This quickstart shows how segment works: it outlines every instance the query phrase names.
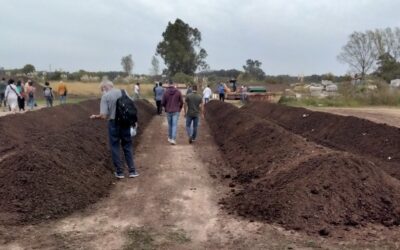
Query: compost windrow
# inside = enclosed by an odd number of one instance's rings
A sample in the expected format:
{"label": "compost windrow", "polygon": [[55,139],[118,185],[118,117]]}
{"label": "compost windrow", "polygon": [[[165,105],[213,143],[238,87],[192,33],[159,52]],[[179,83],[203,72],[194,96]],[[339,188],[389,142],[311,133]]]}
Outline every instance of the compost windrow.
{"label": "compost windrow", "polygon": [[273,121],[291,131],[324,146],[364,156],[372,160],[389,174],[400,179],[400,128],[389,126],[385,124],[378,124],[368,120],[350,116],[343,116],[322,112],[316,112],[304,108],[292,107],[277,104],[262,102],[253,102],[243,107],[243,109],[267,120]]}
{"label": "compost windrow", "polygon": [[245,109],[240,109],[230,104],[214,101],[206,104],[206,117],[216,142],[232,170],[232,179],[229,185],[232,192],[225,198],[221,202],[225,208],[232,212],[249,219],[277,223],[288,229],[298,230],[313,234],[328,235],[339,235],[347,230],[374,224],[390,227],[400,225],[400,181],[392,177],[378,165],[366,157],[322,146],[296,134],[266,119],[262,119]]}
{"label": "compost windrow", "polygon": [[[0,132],[1,136],[0,151],[0,223],[13,225],[18,224],[37,223],[47,219],[59,218],[86,207],[108,194],[114,181],[113,172],[107,137],[107,125],[105,120],[90,120],[89,115],[99,112],[99,100],[92,100],[80,103],[49,108],[23,114],[10,115],[0,118]],[[151,119],[154,113],[153,105],[145,101],[137,101],[139,124],[139,133],[135,139],[135,144],[140,141],[141,132]]]}

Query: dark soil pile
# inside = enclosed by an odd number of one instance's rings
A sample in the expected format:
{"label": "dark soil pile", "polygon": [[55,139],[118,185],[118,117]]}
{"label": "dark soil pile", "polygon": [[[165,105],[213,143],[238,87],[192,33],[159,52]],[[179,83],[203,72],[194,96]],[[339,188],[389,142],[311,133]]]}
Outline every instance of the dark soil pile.
{"label": "dark soil pile", "polygon": [[231,105],[219,102],[212,102],[206,105],[207,119],[216,141],[221,147],[222,152],[236,174],[229,186],[234,187],[232,194],[223,200],[224,207],[247,218],[277,223],[289,229],[301,230],[311,233],[318,233],[323,235],[334,234],[348,227],[361,226],[371,223],[376,223],[391,226],[400,224],[400,182],[383,171],[372,162],[356,155],[332,150],[318,145],[290,132],[275,124],[255,116],[243,109],[239,109]]}
{"label": "dark soil pile", "polygon": [[393,176],[400,179],[400,128],[397,128],[383,124],[378,124],[371,121],[350,116],[342,116],[321,112],[315,112],[302,108],[290,107],[281,105],[262,102],[254,102],[243,107],[243,110],[249,111],[261,117],[275,122],[293,132],[327,147],[333,148],[369,157],[372,156],[377,159],[376,164],[380,166]]}
{"label": "dark soil pile", "polygon": [[[99,101],[88,101],[79,104],[60,106],[28,113],[8,116],[0,118],[0,132],[2,136],[2,141],[0,145],[0,223],[7,224],[35,223],[43,220],[61,217],[95,202],[109,193],[113,179],[113,170],[107,141],[107,126],[105,121],[95,120],[90,120],[88,116],[99,111]],[[137,103],[139,112],[140,127],[144,128],[151,118],[154,111],[150,104],[141,101]]]}

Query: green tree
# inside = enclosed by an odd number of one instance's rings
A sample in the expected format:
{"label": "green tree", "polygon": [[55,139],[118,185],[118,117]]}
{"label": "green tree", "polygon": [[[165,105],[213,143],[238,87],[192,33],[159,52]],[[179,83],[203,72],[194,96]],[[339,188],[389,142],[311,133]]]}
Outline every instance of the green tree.
{"label": "green tree", "polygon": [[201,32],[196,28],[191,27],[180,19],[176,19],[174,23],[169,22],[165,30],[162,34],[163,40],[157,45],[156,54],[161,56],[167,68],[167,75],[173,76],[177,73],[181,72],[188,75],[193,75],[197,69],[207,68],[207,63],[204,61],[207,55],[207,51],[200,47],[201,37]]}
{"label": "green tree", "polygon": [[393,56],[388,53],[383,53],[379,58],[377,63],[378,67],[375,73],[377,76],[382,77],[385,81],[389,82],[394,79],[400,77],[400,63],[396,61],[396,60]]}
{"label": "green tree", "polygon": [[22,68],[21,72],[22,70],[22,73],[27,74],[35,72],[35,67],[31,64],[27,64]]}
{"label": "green tree", "polygon": [[133,73],[132,72],[134,64],[131,53],[128,55],[121,58],[121,64],[125,73],[129,76]]}
{"label": "green tree", "polygon": [[262,63],[260,61],[256,60],[249,59],[246,61],[246,65],[243,66],[244,72],[245,70],[244,77],[244,78],[251,79],[260,80],[264,80],[265,78],[265,73],[261,68]]}

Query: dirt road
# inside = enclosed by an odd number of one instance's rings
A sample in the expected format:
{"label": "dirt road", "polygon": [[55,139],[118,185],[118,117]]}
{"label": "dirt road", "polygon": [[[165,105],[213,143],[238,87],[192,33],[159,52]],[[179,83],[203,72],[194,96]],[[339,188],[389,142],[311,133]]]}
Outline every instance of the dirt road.
{"label": "dirt road", "polygon": [[337,108],[326,107],[322,108],[308,108],[315,111],[320,111],[327,112],[335,114],[349,116],[353,116],[370,120],[377,123],[384,123],[393,126],[400,127],[400,109],[396,108],[384,107],[373,107],[351,108]]}
{"label": "dirt road", "polygon": [[[113,189],[108,197],[88,208],[63,219],[31,226],[19,227],[10,227],[0,226],[0,249],[312,249],[316,248],[335,249],[356,249],[355,246],[361,246],[359,242],[349,242],[345,244],[335,240],[311,237],[291,231],[286,231],[278,226],[244,220],[228,213],[219,207],[218,200],[228,192],[227,184],[219,178],[224,175],[226,170],[217,147],[214,142],[204,121],[201,125],[199,140],[191,146],[186,140],[183,117],[181,117],[179,124],[178,145],[174,146],[167,144],[167,126],[165,116],[154,118],[146,129],[136,152],[136,163],[140,174],[139,178],[116,181]],[[369,249],[376,249],[372,246],[368,244]],[[374,242],[380,241],[372,238]]]}

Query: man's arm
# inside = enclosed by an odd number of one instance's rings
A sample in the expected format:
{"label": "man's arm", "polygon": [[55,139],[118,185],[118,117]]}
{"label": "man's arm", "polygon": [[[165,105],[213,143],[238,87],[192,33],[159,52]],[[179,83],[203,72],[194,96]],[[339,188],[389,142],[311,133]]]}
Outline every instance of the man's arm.
{"label": "man's arm", "polygon": [[165,91],[162,98],[162,102],[161,103],[164,108],[166,105],[166,93]]}
{"label": "man's arm", "polygon": [[103,114],[98,114],[96,115],[94,114],[90,116],[90,119],[107,119],[107,116]]}
{"label": "man's arm", "polygon": [[180,109],[182,109],[184,103],[183,100],[182,94],[179,92],[180,94],[179,93],[180,103]]}
{"label": "man's arm", "polygon": [[200,112],[203,119],[205,116],[205,112],[203,98],[202,100],[199,107],[200,107]]}
{"label": "man's arm", "polygon": [[100,113],[98,114],[92,114],[90,117],[90,119],[107,119],[109,112],[107,102],[105,97],[104,96],[101,98],[100,105]]}
{"label": "man's arm", "polygon": [[184,105],[184,114],[186,117],[188,107],[187,106],[188,98],[186,97]]}

